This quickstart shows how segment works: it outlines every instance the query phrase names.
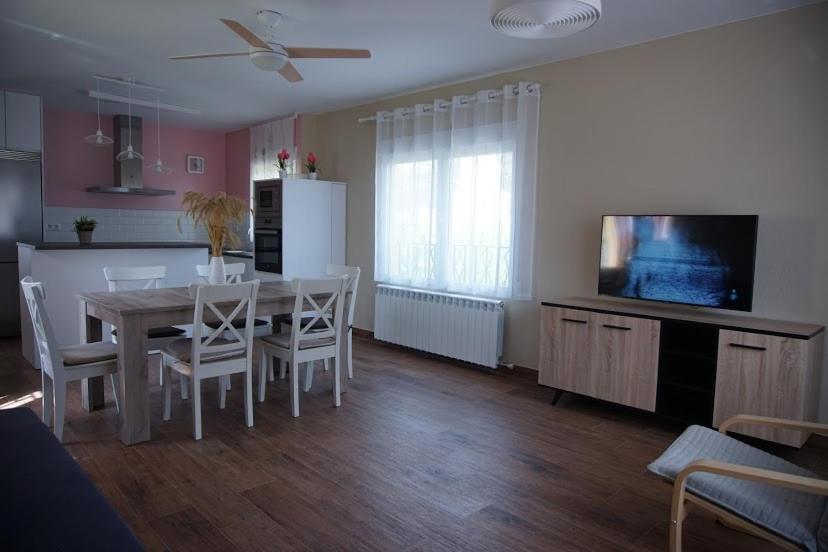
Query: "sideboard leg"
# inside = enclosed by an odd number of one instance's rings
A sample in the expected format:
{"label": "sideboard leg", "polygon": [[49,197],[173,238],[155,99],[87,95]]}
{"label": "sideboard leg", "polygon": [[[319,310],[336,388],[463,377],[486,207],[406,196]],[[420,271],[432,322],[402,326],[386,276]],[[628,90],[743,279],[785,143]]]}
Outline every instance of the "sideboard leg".
{"label": "sideboard leg", "polygon": [[554,392],[553,399],[552,397],[551,403],[553,406],[557,404],[564,392],[563,391],[559,389],[555,389]]}

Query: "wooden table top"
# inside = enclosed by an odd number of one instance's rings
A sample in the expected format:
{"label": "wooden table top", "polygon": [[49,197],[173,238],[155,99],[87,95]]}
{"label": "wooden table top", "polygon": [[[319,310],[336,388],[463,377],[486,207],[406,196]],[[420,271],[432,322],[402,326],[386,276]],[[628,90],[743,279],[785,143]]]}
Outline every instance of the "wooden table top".
{"label": "wooden table top", "polygon": [[[90,292],[78,294],[78,299],[101,308],[120,314],[139,314],[153,312],[175,311],[194,308],[195,300],[190,296],[188,287],[167,288],[110,292]],[[272,302],[282,302],[295,299],[296,295],[291,288],[290,282],[261,282],[257,297],[257,304],[266,304]]]}

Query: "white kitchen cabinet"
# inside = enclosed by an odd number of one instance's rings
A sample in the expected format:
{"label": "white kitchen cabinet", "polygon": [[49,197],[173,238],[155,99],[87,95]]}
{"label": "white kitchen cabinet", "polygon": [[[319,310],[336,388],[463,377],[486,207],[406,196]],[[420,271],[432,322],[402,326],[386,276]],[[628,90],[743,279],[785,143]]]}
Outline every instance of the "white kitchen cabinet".
{"label": "white kitchen cabinet", "polygon": [[5,91],[4,96],[3,122],[4,130],[4,149],[17,151],[42,152],[42,131],[41,98],[37,96],[15,92]]}
{"label": "white kitchen cabinet", "polygon": [[322,275],[327,264],[331,262],[331,186],[329,182],[323,181],[284,179],[282,190],[282,218],[283,276],[286,281],[295,278],[313,278]]}

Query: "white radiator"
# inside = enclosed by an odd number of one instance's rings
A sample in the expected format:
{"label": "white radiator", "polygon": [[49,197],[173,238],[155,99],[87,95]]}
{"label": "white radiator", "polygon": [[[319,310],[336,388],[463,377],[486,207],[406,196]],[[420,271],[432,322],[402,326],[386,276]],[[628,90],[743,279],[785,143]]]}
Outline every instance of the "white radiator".
{"label": "white radiator", "polygon": [[493,368],[497,365],[502,354],[504,306],[502,301],[383,285],[378,285],[376,290],[374,335],[376,339]]}

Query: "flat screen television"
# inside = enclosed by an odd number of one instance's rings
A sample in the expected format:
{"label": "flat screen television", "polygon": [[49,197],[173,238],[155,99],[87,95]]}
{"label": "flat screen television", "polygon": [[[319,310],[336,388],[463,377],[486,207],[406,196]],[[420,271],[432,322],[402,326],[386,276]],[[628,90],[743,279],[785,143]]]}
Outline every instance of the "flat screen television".
{"label": "flat screen television", "polygon": [[603,220],[599,280],[599,294],[620,297],[746,311],[751,311],[753,290],[758,216],[752,215],[604,215]]}

